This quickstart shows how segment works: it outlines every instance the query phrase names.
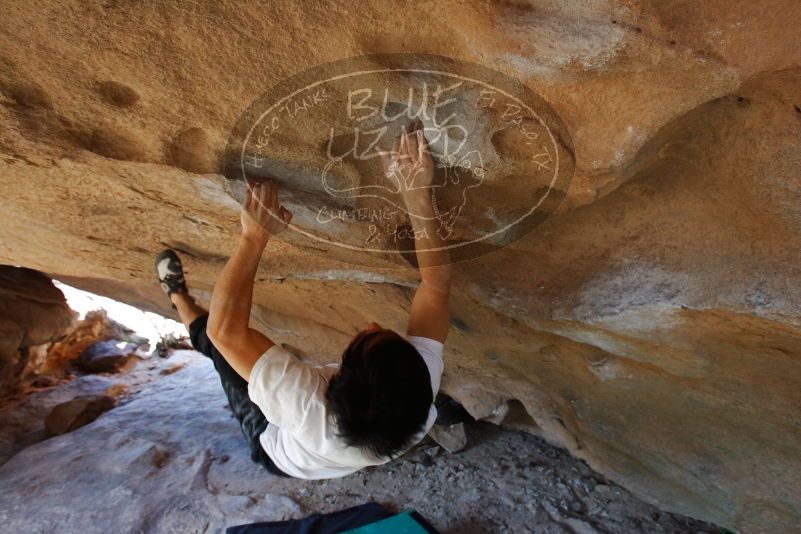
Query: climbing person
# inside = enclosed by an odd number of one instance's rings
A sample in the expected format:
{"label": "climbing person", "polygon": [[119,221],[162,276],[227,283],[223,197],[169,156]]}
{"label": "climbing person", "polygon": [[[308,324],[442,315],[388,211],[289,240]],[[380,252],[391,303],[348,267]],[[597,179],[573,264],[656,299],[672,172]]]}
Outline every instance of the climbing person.
{"label": "climbing person", "polygon": [[438,416],[434,401],[439,389],[443,368],[443,346],[449,329],[449,299],[452,271],[447,250],[432,221],[436,222],[430,191],[434,168],[422,126],[418,121],[396,139],[392,150],[381,154],[388,175],[401,171],[407,185],[401,192],[409,211],[423,216],[411,217],[421,281],[413,297],[405,335],[371,322],[349,342],[338,365],[315,366],[305,363],[259,331],[249,327],[254,281],[264,249],[291,221],[292,214],[279,203],[278,187],[274,182],[248,183],[241,218],[242,230],[238,245],[216,282],[208,313],[189,295],[180,259],[173,250],[165,250],[155,259],[158,279],[188,329],[193,347],[213,361],[232,410],[251,448],[251,459],[277,475],[309,479],[341,477],[368,466],[386,463],[407,451],[427,434]]}

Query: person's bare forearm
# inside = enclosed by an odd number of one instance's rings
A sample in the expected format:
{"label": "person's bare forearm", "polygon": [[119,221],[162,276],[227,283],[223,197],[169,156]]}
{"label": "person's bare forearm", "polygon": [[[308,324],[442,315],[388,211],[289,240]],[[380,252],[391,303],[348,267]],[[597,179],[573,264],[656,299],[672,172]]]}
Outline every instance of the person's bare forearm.
{"label": "person's bare forearm", "polygon": [[236,251],[227,263],[219,277],[214,289],[209,310],[208,333],[214,343],[220,342],[243,335],[248,329],[253,295],[254,281],[261,257],[268,240],[244,236],[240,238]]}
{"label": "person's bare forearm", "polygon": [[278,186],[270,181],[254,184],[248,182],[241,216],[242,232],[237,248],[220,275],[213,291],[206,332],[213,344],[235,371],[246,380],[250,380],[250,375],[255,364],[274,344],[267,336],[249,326],[255,278],[263,252],[270,238],[284,230],[291,220],[291,213],[278,203]]}
{"label": "person's bare forearm", "polygon": [[440,222],[435,215],[431,188],[434,172],[434,167],[423,129],[423,124],[418,120],[411,128],[411,134],[404,125],[401,135],[394,142],[393,150],[382,154],[388,178],[392,178],[400,186],[415,235],[415,250],[422,280],[412,299],[407,327],[407,335],[427,338],[444,343],[449,331],[449,304],[452,269],[446,240],[438,233]]}
{"label": "person's bare forearm", "polygon": [[404,196],[404,200],[410,212],[410,218],[415,236],[415,245],[417,258],[422,281],[438,291],[447,292],[450,287],[452,275],[451,263],[446,241],[440,237],[438,231],[439,225],[434,211],[430,189],[426,188],[409,192]]}

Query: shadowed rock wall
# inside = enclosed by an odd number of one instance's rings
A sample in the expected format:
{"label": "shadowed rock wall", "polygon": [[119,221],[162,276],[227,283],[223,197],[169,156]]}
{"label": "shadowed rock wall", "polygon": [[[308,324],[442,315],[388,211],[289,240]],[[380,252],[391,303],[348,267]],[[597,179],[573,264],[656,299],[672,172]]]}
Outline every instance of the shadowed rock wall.
{"label": "shadowed rock wall", "polygon": [[4,265],[0,265],[0,394],[10,393],[16,390],[22,379],[29,375],[33,376],[48,364],[46,350],[36,350],[38,346],[51,342],[63,335],[77,315],[70,309],[62,292],[54,286],[50,279],[38,272],[28,269]]}
{"label": "shadowed rock wall", "polygon": [[[532,87],[560,114],[573,141],[576,174],[559,211],[533,233],[498,252],[458,265],[444,387],[477,415],[528,429],[588,460],[596,468],[663,507],[750,532],[785,531],[801,522],[801,292],[801,57],[801,7],[795,1],[631,1],[533,2],[427,2],[410,8],[383,2],[245,6],[227,2],[158,7],[135,3],[20,2],[7,8],[0,34],[0,177],[5,202],[0,217],[0,261],[42,270],[76,285],[164,313],[171,311],[152,277],[152,256],[166,245],[183,251],[192,290],[205,299],[235,242],[239,211],[223,177],[215,173],[228,134],[240,112],[266,89],[289,75],[319,63],[363,53],[412,51],[446,55],[492,67]],[[323,253],[290,238],[270,245],[257,279],[255,321],[272,336],[322,360],[335,360],[350,337],[369,320],[402,330],[417,274],[400,258],[349,263],[344,253]],[[306,167],[322,148],[289,144],[283,147],[288,164]]]}

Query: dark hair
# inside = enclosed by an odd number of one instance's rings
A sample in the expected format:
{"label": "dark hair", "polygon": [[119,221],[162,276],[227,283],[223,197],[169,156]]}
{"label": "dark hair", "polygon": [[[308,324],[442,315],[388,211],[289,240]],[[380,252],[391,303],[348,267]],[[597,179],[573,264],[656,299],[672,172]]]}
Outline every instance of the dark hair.
{"label": "dark hair", "polygon": [[349,446],[359,447],[364,451],[379,458],[394,457],[404,452],[411,444],[412,438],[424,428],[433,399],[430,375],[426,364],[415,348],[397,333],[389,330],[362,332],[354,338],[344,352],[339,371],[331,378],[326,394],[327,411],[337,428],[337,435]]}

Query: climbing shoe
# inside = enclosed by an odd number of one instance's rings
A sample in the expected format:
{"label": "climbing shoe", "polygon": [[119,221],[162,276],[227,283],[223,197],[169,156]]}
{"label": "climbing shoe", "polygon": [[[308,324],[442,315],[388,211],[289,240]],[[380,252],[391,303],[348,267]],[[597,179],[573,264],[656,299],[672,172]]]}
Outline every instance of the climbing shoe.
{"label": "climbing shoe", "polygon": [[161,287],[168,295],[175,293],[188,293],[181,261],[177,254],[172,249],[166,249],[157,256],[155,260],[155,271]]}
{"label": "climbing shoe", "polygon": [[449,426],[461,423],[466,423],[475,422],[475,420],[463,406],[457,401],[445,394],[440,392],[435,399],[435,404],[437,411],[437,418],[434,425],[443,426]]}

